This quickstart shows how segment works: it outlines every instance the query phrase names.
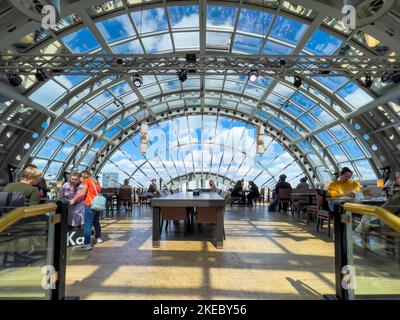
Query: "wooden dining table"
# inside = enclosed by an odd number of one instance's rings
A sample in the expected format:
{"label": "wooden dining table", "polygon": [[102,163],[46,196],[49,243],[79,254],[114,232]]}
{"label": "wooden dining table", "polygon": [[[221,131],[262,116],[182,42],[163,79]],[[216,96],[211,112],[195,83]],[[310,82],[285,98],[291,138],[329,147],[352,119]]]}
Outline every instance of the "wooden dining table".
{"label": "wooden dining table", "polygon": [[153,209],[153,232],[152,243],[154,248],[160,247],[160,231],[162,218],[161,213],[163,207],[181,207],[190,208],[194,207],[205,208],[216,208],[217,214],[216,237],[216,246],[219,250],[223,248],[224,227],[224,213],[225,201],[223,197],[216,193],[212,192],[202,192],[196,196],[191,192],[183,192],[151,199],[151,205]]}

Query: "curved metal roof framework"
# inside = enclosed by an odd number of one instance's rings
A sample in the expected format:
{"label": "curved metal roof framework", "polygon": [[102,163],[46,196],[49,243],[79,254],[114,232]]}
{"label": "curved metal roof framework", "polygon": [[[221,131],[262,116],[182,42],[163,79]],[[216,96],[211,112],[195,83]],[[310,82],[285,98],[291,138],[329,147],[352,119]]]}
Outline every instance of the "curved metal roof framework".
{"label": "curved metal roof framework", "polygon": [[[399,166],[400,86],[376,81],[370,89],[361,86],[360,75],[349,66],[348,75],[331,73],[327,75],[304,77],[300,88],[293,86],[293,77],[264,72],[252,84],[246,74],[222,70],[218,73],[190,74],[184,83],[172,74],[143,75],[143,87],[135,88],[130,73],[83,75],[53,73],[47,82],[38,82],[33,75],[24,75],[22,87],[12,88],[4,81],[0,83],[0,154],[3,163],[14,163],[19,166],[32,161],[44,171],[47,178],[55,179],[67,170],[88,168],[104,174],[118,170],[121,179],[127,177],[136,185],[146,185],[149,178],[157,176],[168,182],[184,181],[195,175],[221,177],[225,184],[242,177],[256,180],[260,185],[271,186],[282,171],[289,172],[293,179],[305,173],[315,185],[330,180],[332,174],[345,165],[353,168],[358,179],[366,181],[374,180],[380,175],[379,168],[384,165]],[[118,0],[91,7],[91,1],[79,1],[71,7],[74,11],[63,19],[53,31],[39,30],[15,40],[10,46],[0,48],[2,54],[99,54],[114,55],[125,54],[182,56],[185,52],[194,52],[203,57],[223,55],[229,58],[241,55],[254,56],[336,56],[343,53],[356,56],[382,55],[382,48],[387,47],[383,55],[389,58],[395,54],[397,44],[384,43],[360,30],[349,31],[322,6],[306,8],[280,1],[148,1]],[[151,125],[151,146],[147,155],[141,155],[138,146],[138,127],[145,120]],[[265,155],[255,156],[255,125],[265,125],[267,134]],[[235,140],[221,142],[220,137],[235,136]]]}

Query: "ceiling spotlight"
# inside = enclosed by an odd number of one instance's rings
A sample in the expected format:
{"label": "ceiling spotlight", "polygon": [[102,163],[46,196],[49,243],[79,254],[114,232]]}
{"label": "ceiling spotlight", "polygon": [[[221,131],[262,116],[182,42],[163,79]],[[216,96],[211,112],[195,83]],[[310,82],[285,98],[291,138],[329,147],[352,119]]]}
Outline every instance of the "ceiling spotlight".
{"label": "ceiling spotlight", "polygon": [[186,81],[187,79],[187,70],[183,69],[182,70],[177,72],[178,77],[179,79],[182,83]]}
{"label": "ceiling spotlight", "polygon": [[122,58],[118,58],[116,61],[118,65],[122,65],[123,63],[123,59]]}
{"label": "ceiling spotlight", "polygon": [[140,88],[143,84],[143,77],[139,75],[135,75],[133,81],[135,87]]}
{"label": "ceiling spotlight", "polygon": [[48,77],[47,76],[44,72],[43,70],[39,69],[38,69],[35,74],[35,77],[37,81],[42,82],[46,81]]}
{"label": "ceiling spotlight", "polygon": [[295,76],[294,81],[294,85],[296,88],[300,88],[303,82],[303,81],[299,76]]}
{"label": "ceiling spotlight", "polygon": [[285,66],[286,64],[286,60],[284,59],[280,59],[279,63],[281,67],[282,66]]}
{"label": "ceiling spotlight", "polygon": [[8,76],[8,80],[10,84],[11,85],[15,87],[17,87],[21,85],[23,80],[22,79],[19,75],[15,74],[9,74]]}
{"label": "ceiling spotlight", "polygon": [[250,82],[255,82],[257,80],[258,76],[258,71],[256,70],[251,70],[248,74],[248,78]]}
{"label": "ceiling spotlight", "polygon": [[366,75],[365,80],[363,84],[366,88],[371,88],[373,84],[373,81],[371,76],[367,76]]}

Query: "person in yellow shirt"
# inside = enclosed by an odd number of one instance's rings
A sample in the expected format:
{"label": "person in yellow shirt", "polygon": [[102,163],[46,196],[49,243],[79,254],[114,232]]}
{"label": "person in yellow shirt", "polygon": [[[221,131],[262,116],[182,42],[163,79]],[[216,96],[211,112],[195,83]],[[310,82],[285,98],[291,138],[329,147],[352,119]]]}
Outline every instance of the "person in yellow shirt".
{"label": "person in yellow shirt", "polygon": [[361,191],[359,183],[355,181],[351,180],[353,173],[348,167],[344,167],[341,171],[338,180],[330,183],[328,187],[328,191],[331,197],[334,198],[348,197],[355,198],[355,192]]}

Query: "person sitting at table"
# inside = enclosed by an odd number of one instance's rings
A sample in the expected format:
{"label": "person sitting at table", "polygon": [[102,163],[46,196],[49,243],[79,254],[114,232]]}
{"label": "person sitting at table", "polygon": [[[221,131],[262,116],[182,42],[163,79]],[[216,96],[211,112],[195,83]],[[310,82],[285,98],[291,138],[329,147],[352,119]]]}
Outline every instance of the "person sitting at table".
{"label": "person sitting at table", "polygon": [[31,206],[38,205],[40,200],[40,195],[39,190],[36,186],[42,178],[42,172],[36,167],[30,166],[26,166],[21,172],[20,177],[20,181],[14,183],[10,183],[5,186],[3,192],[22,192],[25,196],[25,206]]}
{"label": "person sitting at table", "polygon": [[210,191],[213,192],[217,192],[217,188],[214,181],[212,180],[209,181]]}
{"label": "person sitting at table", "polygon": [[157,196],[159,194],[157,186],[157,180],[152,178],[151,183],[147,191],[147,197],[151,198]]}
{"label": "person sitting at table", "polygon": [[250,181],[249,184],[249,192],[246,197],[247,199],[247,205],[249,206],[253,206],[253,199],[259,197],[260,195],[259,189],[257,185],[252,181]]}
{"label": "person sitting at table", "polygon": [[240,197],[241,199],[240,205],[245,204],[245,196],[243,192],[243,188],[242,181],[240,180],[238,180],[233,188],[231,195],[231,197]]}
{"label": "person sitting at table", "polygon": [[[275,187],[275,195],[276,199],[274,203],[273,202],[273,207],[276,207],[276,203],[277,205],[279,201],[279,190],[282,189],[288,189],[292,190],[292,187],[290,183],[286,182],[287,176],[284,174],[283,174],[279,176],[279,178],[278,182]],[[284,203],[283,206],[283,211],[286,212],[287,212],[287,203]],[[278,208],[278,210],[279,212],[281,208]]]}
{"label": "person sitting at table", "polygon": [[400,168],[396,171],[395,178],[390,187],[388,190],[388,200],[384,203],[382,207],[393,213],[397,215],[400,213]]}
{"label": "person sitting at table", "polygon": [[[124,184],[119,187],[119,189],[130,189],[132,192],[132,186],[129,185],[130,180],[127,178],[128,179],[124,179]],[[127,207],[128,203],[127,202],[123,202],[124,207],[127,212]]]}
{"label": "person sitting at table", "polygon": [[307,182],[307,177],[304,177],[300,179],[300,183],[298,184],[296,188],[299,189],[310,189],[310,187],[308,183]]}
{"label": "person sitting at table", "polygon": [[347,167],[343,167],[340,172],[338,180],[330,183],[328,187],[328,191],[329,195],[333,198],[337,198],[346,197],[355,198],[356,192],[362,191],[359,183],[353,180],[350,180],[353,174],[353,172]]}
{"label": "person sitting at table", "polygon": [[84,224],[84,209],[85,211],[84,198],[80,199],[80,194],[82,191],[83,185],[81,184],[80,175],[78,172],[73,172],[70,177],[68,182],[64,183],[61,190],[61,195],[62,197],[70,200],[70,206],[68,214],[68,226],[74,229],[81,228]]}

